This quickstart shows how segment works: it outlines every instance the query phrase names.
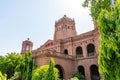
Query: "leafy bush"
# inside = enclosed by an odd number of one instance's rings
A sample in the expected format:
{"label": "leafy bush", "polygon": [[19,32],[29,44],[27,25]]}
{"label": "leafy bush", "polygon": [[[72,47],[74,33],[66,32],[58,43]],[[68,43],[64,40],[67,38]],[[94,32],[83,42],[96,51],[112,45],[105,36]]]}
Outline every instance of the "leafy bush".
{"label": "leafy bush", "polygon": [[103,79],[101,80],[120,80],[120,0],[117,0],[116,4],[114,5],[112,10],[110,11],[106,10],[102,10],[99,16],[99,25],[100,41],[100,45],[99,52],[100,52],[98,60],[99,68],[100,73],[101,71],[102,77]]}
{"label": "leafy bush", "polygon": [[25,80],[31,80],[32,76],[32,73],[35,67],[34,62],[32,57],[32,53],[30,52],[26,52],[25,55],[21,61],[20,64],[17,65],[15,69],[16,72],[20,72],[21,74],[21,78]]}
{"label": "leafy bush", "polygon": [[8,80],[19,80],[21,77],[21,73],[20,72],[15,72],[13,77],[12,75],[12,77]]}
{"label": "leafy bush", "polygon": [[51,58],[49,63],[49,67],[46,74],[45,80],[58,80],[58,71],[55,67],[55,63],[53,58]]}
{"label": "leafy bush", "polygon": [[9,53],[5,56],[0,56],[0,69],[3,74],[7,74],[7,77],[8,79],[14,75],[16,66],[19,65],[22,60],[22,56],[20,54],[14,53]]}
{"label": "leafy bush", "polygon": [[76,77],[74,77],[69,80],[80,80]]}
{"label": "leafy bush", "polygon": [[72,77],[73,78],[78,78],[78,80],[85,80],[85,76],[83,75],[79,72],[75,73]]}
{"label": "leafy bush", "polygon": [[58,80],[58,71],[54,66],[54,64],[53,59],[51,63],[51,59],[49,65],[44,65],[40,67],[35,69],[33,72],[32,76],[32,80]]}
{"label": "leafy bush", "polygon": [[1,71],[0,73],[0,80],[6,80],[6,77],[2,75]]}

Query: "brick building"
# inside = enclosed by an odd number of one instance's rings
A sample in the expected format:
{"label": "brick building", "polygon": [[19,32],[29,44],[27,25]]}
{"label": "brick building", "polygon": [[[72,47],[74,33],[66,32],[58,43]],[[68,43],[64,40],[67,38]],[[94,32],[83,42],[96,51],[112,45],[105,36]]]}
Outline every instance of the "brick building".
{"label": "brick building", "polygon": [[32,50],[33,44],[29,39],[24,41],[23,40],[22,49],[21,53],[23,54],[27,51],[31,51],[33,52],[33,56],[35,60],[35,63],[39,66],[49,64],[49,61],[50,57],[53,57],[55,61],[56,64],[55,67],[58,68],[59,72],[59,75],[61,79],[63,79],[67,80],[74,74],[78,72],[80,72],[85,76],[86,80],[100,80],[100,76],[98,70],[98,65],[97,60],[98,54],[99,36],[98,31],[96,26],[95,25],[94,30],[78,35],[77,35],[76,31],[75,22],[73,19],[69,18],[65,15],[63,17],[56,22],[55,23],[54,38],[53,40],[49,40],[41,46],[38,48],[34,50]]}

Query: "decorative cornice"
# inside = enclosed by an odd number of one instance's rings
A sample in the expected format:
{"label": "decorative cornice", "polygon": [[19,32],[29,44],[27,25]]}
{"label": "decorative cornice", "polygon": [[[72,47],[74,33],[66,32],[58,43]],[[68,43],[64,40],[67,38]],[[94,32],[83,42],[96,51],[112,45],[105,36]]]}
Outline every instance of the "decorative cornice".
{"label": "decorative cornice", "polygon": [[72,60],[74,61],[75,60],[82,60],[89,59],[93,59],[98,57],[98,54],[95,53],[93,56],[83,57],[76,57],[69,55],[63,54],[56,52],[42,51],[40,51],[38,52],[34,54],[33,53],[33,58],[43,57],[44,56],[51,57],[55,57],[65,59],[69,60],[67,59]]}

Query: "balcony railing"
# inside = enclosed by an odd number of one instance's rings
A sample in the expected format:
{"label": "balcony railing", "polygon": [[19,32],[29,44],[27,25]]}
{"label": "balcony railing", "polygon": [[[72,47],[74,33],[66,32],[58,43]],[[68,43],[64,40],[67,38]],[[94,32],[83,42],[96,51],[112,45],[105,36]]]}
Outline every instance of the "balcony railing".
{"label": "balcony railing", "polygon": [[83,57],[83,54],[79,54],[75,56],[78,58]]}
{"label": "balcony railing", "polygon": [[79,54],[75,56],[70,55],[58,52],[44,51],[40,51],[38,52],[34,54],[33,53],[33,57],[44,56],[44,55],[49,56],[58,57],[62,58],[75,59],[75,58],[80,59],[88,58],[97,56],[98,55],[94,52],[90,53],[87,53],[87,57],[84,57],[83,54]]}
{"label": "balcony railing", "polygon": [[94,56],[95,54],[95,52],[90,52],[92,53],[87,53],[88,56]]}
{"label": "balcony railing", "polygon": [[53,56],[58,57],[64,58],[68,58],[72,59],[73,57],[73,56],[65,54],[62,54],[58,52],[54,52],[46,51],[41,51],[37,52],[35,55],[34,53],[34,57],[45,55]]}

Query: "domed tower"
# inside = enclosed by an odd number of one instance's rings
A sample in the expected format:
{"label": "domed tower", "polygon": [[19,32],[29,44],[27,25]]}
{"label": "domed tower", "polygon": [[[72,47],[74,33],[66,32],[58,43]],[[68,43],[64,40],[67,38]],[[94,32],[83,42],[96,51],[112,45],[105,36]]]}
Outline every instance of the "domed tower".
{"label": "domed tower", "polygon": [[54,39],[55,40],[65,39],[66,38],[76,36],[77,32],[76,34],[75,21],[73,19],[69,18],[65,15],[63,17],[56,22],[55,21],[55,26]]}
{"label": "domed tower", "polygon": [[27,40],[23,41],[22,46],[21,54],[23,54],[28,51],[32,51],[33,44],[29,39],[29,37]]}

